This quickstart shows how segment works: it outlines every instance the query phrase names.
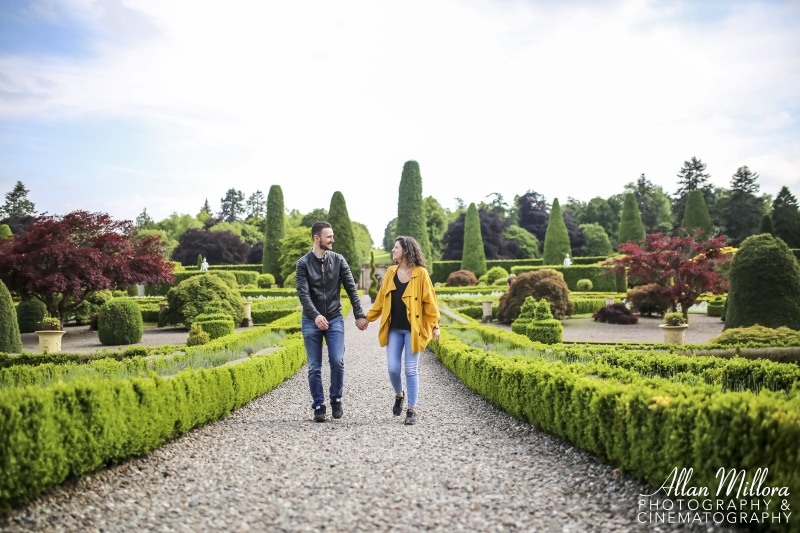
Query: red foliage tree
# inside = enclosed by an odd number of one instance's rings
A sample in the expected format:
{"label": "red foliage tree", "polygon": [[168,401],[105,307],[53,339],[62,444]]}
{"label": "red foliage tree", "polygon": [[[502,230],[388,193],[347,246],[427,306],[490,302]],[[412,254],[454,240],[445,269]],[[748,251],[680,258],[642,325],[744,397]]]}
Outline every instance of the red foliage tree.
{"label": "red foliage tree", "polygon": [[129,221],[113,221],[107,214],[76,211],[62,217],[48,216],[39,217],[29,225],[25,235],[16,239],[0,239],[0,277],[11,291],[22,297],[36,296],[44,302],[52,316],[62,317],[83,301],[90,291],[123,288],[135,283],[162,283],[171,281],[172,265],[164,259],[164,243],[159,236],[143,238],[133,237],[134,225]]}
{"label": "red foliage tree", "polygon": [[663,286],[674,310],[680,305],[682,313],[687,317],[688,310],[702,293],[708,292],[718,294],[727,291],[727,279],[719,273],[718,267],[730,261],[731,256],[721,250],[727,245],[723,236],[708,240],[698,240],[697,236],[672,237],[662,233],[647,234],[643,245],[630,243],[620,244],[619,249],[625,256],[610,259],[607,263],[614,265],[617,270],[627,268],[629,279],[649,284],[653,283]]}

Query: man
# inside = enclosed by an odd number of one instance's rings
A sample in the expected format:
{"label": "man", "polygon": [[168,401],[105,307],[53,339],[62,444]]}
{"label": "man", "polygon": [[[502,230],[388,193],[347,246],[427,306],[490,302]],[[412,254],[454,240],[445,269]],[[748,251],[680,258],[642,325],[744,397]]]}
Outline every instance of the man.
{"label": "man", "polygon": [[325,422],[326,410],[321,372],[322,360],[322,342],[324,337],[327,345],[331,377],[329,394],[333,418],[338,419],[343,416],[342,401],[344,369],[344,323],[339,289],[343,285],[351,302],[357,326],[360,330],[366,330],[368,323],[360,304],[360,298],[350,269],[343,256],[332,251],[334,240],[332,226],[326,222],[317,222],[311,227],[313,246],[310,252],[298,260],[296,267],[296,285],[298,296],[303,306],[302,328],[308,363],[308,376],[315,422]]}

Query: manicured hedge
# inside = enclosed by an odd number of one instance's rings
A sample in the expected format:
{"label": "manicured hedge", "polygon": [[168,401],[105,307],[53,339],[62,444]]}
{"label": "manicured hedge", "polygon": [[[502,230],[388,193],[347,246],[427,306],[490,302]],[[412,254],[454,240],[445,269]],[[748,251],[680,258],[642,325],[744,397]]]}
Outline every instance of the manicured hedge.
{"label": "manicured hedge", "polygon": [[[759,468],[769,468],[769,486],[787,486],[790,493],[789,506],[795,510],[800,504],[800,455],[796,452],[800,437],[800,386],[792,366],[765,362],[753,366],[751,362],[698,358],[711,367],[726,368],[729,373],[738,367],[743,377],[755,374],[758,368],[772,367],[772,377],[784,376],[794,380],[788,393],[762,390],[758,395],[749,390],[734,393],[711,384],[671,382],[659,377],[646,378],[633,371],[599,362],[588,365],[567,364],[538,357],[507,357],[476,347],[467,346],[445,331],[440,342],[431,344],[439,359],[467,385],[492,403],[521,419],[567,439],[607,461],[631,472],[657,487],[665,481],[674,468],[694,468],[693,486],[706,486],[711,494],[716,494],[716,472],[719,467],[746,469],[751,475]],[[694,364],[691,358],[683,357],[686,365]],[[630,365],[637,359],[628,352]]]}
{"label": "manicured hedge", "polygon": [[127,379],[86,379],[39,388],[33,387],[0,389],[0,513],[65,481],[130,457],[144,454],[197,426],[222,417],[272,389],[297,371],[306,360],[302,338],[295,337],[285,341],[283,349],[264,356],[257,356],[238,364],[209,369],[185,370],[167,380],[154,375]]}
{"label": "manicured hedge", "polygon": [[624,272],[616,273],[612,272],[610,268],[596,265],[573,265],[568,267],[547,265],[543,267],[535,267],[521,266],[512,268],[512,273],[519,275],[521,273],[545,268],[554,270],[562,273],[569,289],[572,291],[577,291],[577,282],[581,279],[588,279],[592,281],[594,291],[606,292],[604,291],[623,292],[627,292],[627,276]]}

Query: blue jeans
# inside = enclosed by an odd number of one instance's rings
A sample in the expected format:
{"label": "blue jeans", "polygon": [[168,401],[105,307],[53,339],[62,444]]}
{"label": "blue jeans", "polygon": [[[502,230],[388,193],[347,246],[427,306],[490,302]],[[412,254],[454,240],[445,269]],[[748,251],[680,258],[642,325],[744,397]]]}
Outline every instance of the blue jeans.
{"label": "blue jeans", "polygon": [[407,391],[407,403],[409,407],[415,407],[419,392],[418,363],[420,353],[411,353],[411,331],[391,329],[389,333],[387,348],[387,365],[390,381],[396,394],[402,392],[401,361],[404,350],[405,352],[405,372]]}
{"label": "blue jeans", "polygon": [[329,330],[319,330],[314,321],[302,316],[302,332],[307,355],[308,369],[308,377],[313,409],[323,405],[325,400],[321,374],[322,362],[322,342],[324,338],[328,348],[328,357],[331,375],[330,394],[330,399],[341,399],[343,391],[344,365],[344,320],[342,316],[329,320]]}

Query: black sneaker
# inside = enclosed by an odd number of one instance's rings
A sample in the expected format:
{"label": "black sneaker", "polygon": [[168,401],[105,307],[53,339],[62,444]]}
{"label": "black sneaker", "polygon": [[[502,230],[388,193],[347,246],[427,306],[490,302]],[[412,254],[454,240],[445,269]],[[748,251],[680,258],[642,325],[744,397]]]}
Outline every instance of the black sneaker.
{"label": "black sneaker", "polygon": [[404,401],[404,393],[403,396],[396,396],[395,398],[395,402],[393,408],[393,415],[395,416],[399,416],[402,412],[403,405]]}
{"label": "black sneaker", "polygon": [[404,423],[406,425],[412,425],[416,423],[417,417],[415,410],[407,409],[406,413],[406,417]]}
{"label": "black sneaker", "polygon": [[326,418],[326,408],[323,404],[322,406],[320,406],[314,410],[314,422],[325,422]]}
{"label": "black sneaker", "polygon": [[334,419],[338,419],[342,418],[343,414],[342,403],[341,399],[335,400],[331,400],[332,411],[332,415]]}

